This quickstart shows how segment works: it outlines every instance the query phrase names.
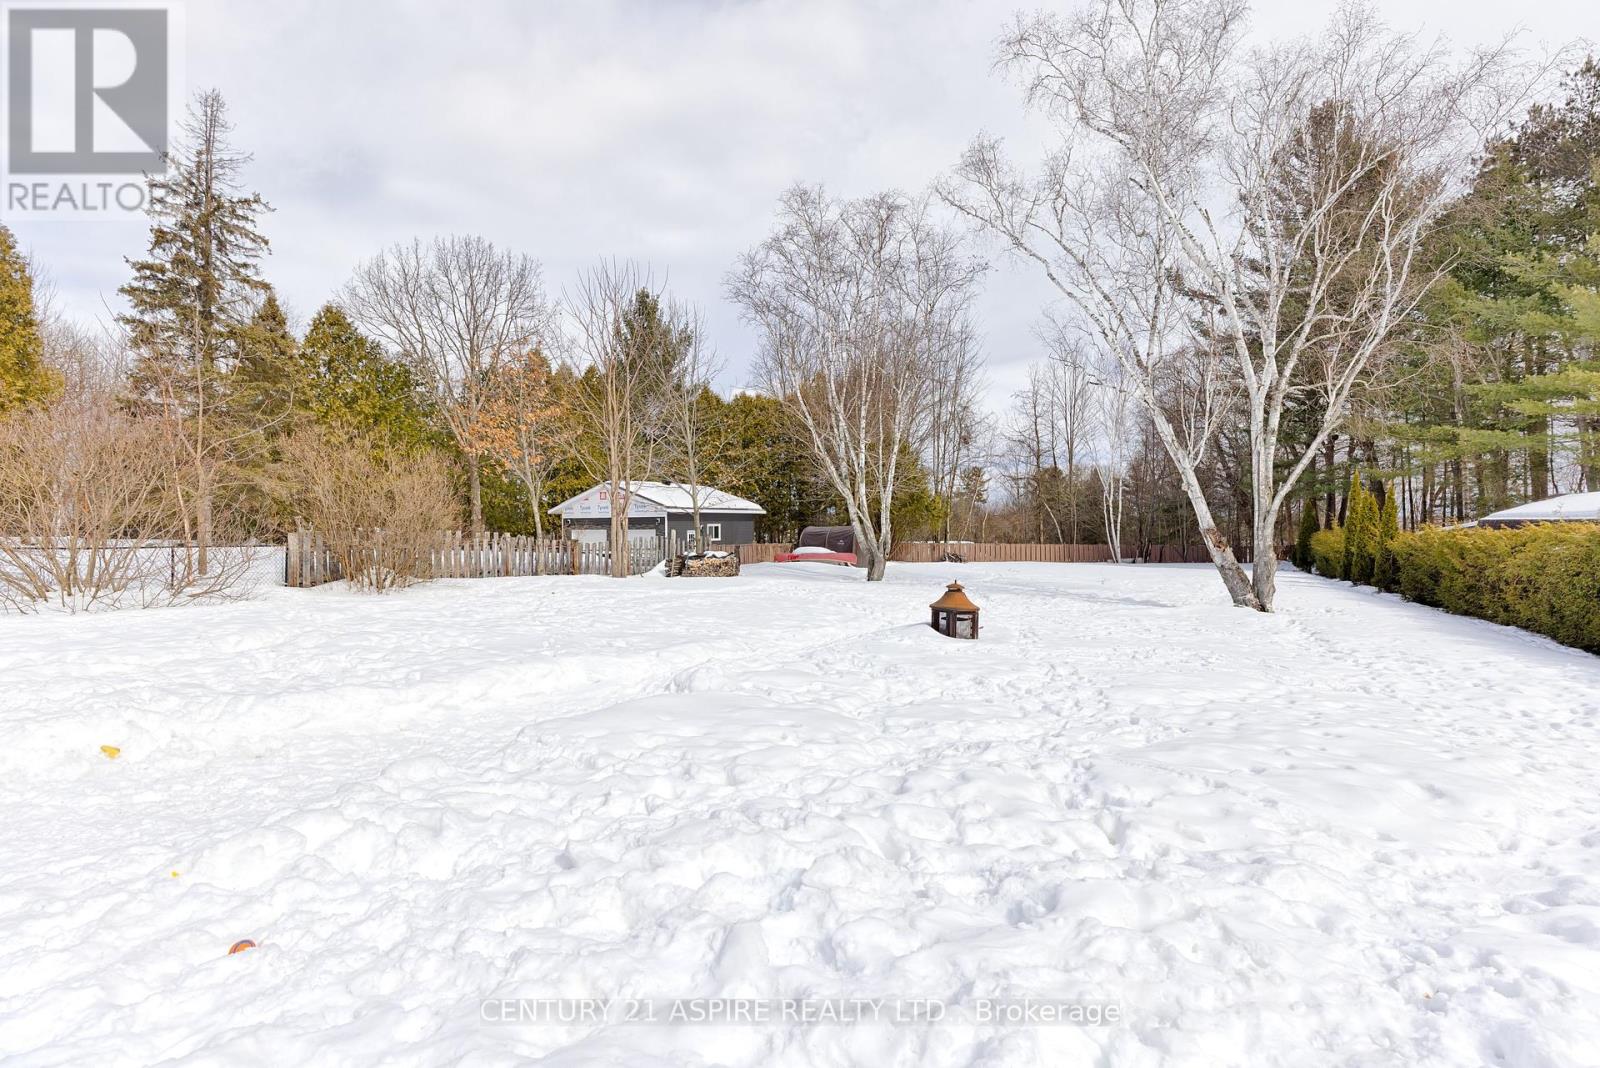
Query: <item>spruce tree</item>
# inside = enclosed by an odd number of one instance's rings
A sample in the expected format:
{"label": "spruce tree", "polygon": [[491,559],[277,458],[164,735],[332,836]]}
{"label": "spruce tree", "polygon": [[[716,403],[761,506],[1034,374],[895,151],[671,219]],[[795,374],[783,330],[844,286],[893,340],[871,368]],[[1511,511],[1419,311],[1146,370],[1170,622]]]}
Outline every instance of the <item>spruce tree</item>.
{"label": "spruce tree", "polygon": [[269,288],[259,275],[259,263],[269,244],[256,228],[258,216],[270,209],[258,194],[241,192],[239,177],[251,156],[234,151],[227,139],[232,130],[221,95],[214,90],[199,95],[182,127],[181,146],[167,152],[168,173],[150,178],[149,212],[152,222],[148,258],[128,261],[134,278],[119,290],[132,307],[120,320],[127,327],[140,364],[135,369],[136,386],[163,385],[174,376],[201,384],[185,388],[184,400],[198,404],[202,392],[221,370],[230,369],[240,341],[246,336],[259,299]]}
{"label": "spruce tree", "polygon": [[293,409],[306,389],[299,357],[299,343],[289,329],[286,316],[271,288],[237,339],[237,359],[226,385],[231,416],[258,432],[273,436],[289,429]]}
{"label": "spruce tree", "polygon": [[1311,542],[1313,537],[1320,529],[1315,499],[1309,498],[1303,502],[1301,520],[1297,535],[1293,561],[1297,567],[1303,570],[1310,570],[1312,565],[1312,553]]}
{"label": "spruce tree", "polygon": [[57,378],[43,363],[43,347],[34,299],[32,274],[28,262],[18,249],[12,231],[0,224],[0,413],[46,400],[60,388]]}
{"label": "spruce tree", "polygon": [[119,290],[131,307],[121,318],[137,357],[131,380],[134,404],[169,419],[180,447],[193,510],[190,518],[199,574],[206,574],[213,531],[213,503],[220,475],[238,438],[226,424],[229,378],[266,284],[259,276],[259,263],[269,244],[256,228],[258,216],[269,208],[259,195],[241,191],[239,177],[250,157],[231,148],[225,101],[214,89],[198,95],[181,127],[180,143],[166,154],[167,173],[149,178],[150,245],[146,259],[128,261],[134,277]]}

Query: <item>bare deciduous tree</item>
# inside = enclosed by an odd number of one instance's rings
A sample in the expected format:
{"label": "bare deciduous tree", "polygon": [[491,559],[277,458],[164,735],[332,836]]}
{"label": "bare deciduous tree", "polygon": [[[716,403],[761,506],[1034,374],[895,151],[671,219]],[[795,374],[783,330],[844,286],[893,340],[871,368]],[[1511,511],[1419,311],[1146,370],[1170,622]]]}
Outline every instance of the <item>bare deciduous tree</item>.
{"label": "bare deciduous tree", "polygon": [[[1236,604],[1269,611],[1274,597],[1276,525],[1280,507],[1317,449],[1343,416],[1351,388],[1384,352],[1440,268],[1419,259],[1426,233],[1470,175],[1474,150],[1549,69],[1518,67],[1504,46],[1463,55],[1387,32],[1367,9],[1346,8],[1316,42],[1298,41],[1245,53],[1240,42],[1246,6],[1239,0],[1101,0],[1074,14],[1019,17],[1001,43],[1000,62],[1023,78],[1030,101],[1053,119],[1064,143],[1035,178],[1024,178],[1007,165],[994,141],[975,142],[942,190],[946,200],[1040,265],[1101,345],[1116,356],[1184,483],[1204,540]],[[1212,519],[1194,469],[1213,436],[1219,390],[1236,390],[1249,430],[1255,565],[1247,576]],[[1281,456],[1281,416],[1291,396],[1320,395],[1326,415],[1304,452]],[[1193,419],[1183,428],[1160,410],[1175,381],[1183,385]]]}
{"label": "bare deciduous tree", "polygon": [[606,482],[610,515],[609,536],[612,577],[628,576],[629,515],[634,485],[654,473],[661,436],[660,386],[663,379],[662,364],[672,362],[680,340],[654,297],[648,272],[634,265],[608,261],[583,273],[565,304],[572,335],[568,358],[576,380],[572,398],[573,452],[594,479]]}
{"label": "bare deciduous tree", "polygon": [[963,472],[973,464],[989,429],[978,402],[984,387],[981,350],[971,330],[963,330],[960,336],[944,349],[934,375],[930,399],[927,439],[924,451],[933,489],[946,506],[943,536],[949,540],[955,521],[955,505]]}
{"label": "bare deciduous tree", "polygon": [[202,576],[184,542],[186,513],[174,486],[174,445],[159,421],[137,419],[118,409],[108,395],[72,392],[53,405],[13,413],[0,421],[0,605],[26,610],[51,604],[72,611],[121,606],[146,606],[227,593],[244,581],[254,555],[249,549],[215,549]]}
{"label": "bare deciduous tree", "polygon": [[930,220],[926,202],[889,194],[842,202],[831,199],[819,188],[796,186],[780,201],[778,230],[743,257],[729,280],[729,292],[762,335],[761,370],[771,392],[789,406],[806,432],[821,473],[844,504],[871,582],[881,579],[893,548],[892,507],[904,464],[923,447],[938,369],[949,365],[952,348],[966,343],[965,314],[984,266],[965,253],[956,234]]}
{"label": "bare deciduous tree", "polygon": [[562,442],[570,421],[563,394],[546,356],[535,349],[507,362],[493,378],[488,395],[471,430],[472,440],[481,453],[495,459],[505,470],[522,483],[529,496],[534,517],[536,538],[542,541],[544,533],[545,486],[558,461],[567,453]]}
{"label": "bare deciduous tree", "polygon": [[694,309],[669,301],[661,311],[664,331],[676,340],[673,359],[657,361],[661,378],[656,387],[664,467],[680,477],[689,495],[695,547],[705,547],[705,528],[701,513],[712,491],[704,484],[710,463],[726,451],[728,425],[711,419],[708,393],[713,379],[722,370],[720,361],[706,339],[703,320]]}
{"label": "bare deciduous tree", "polygon": [[377,451],[371,441],[358,436],[326,436],[314,430],[302,430],[285,437],[279,444],[291,487],[291,503],[301,523],[315,530],[333,555],[345,579],[358,588],[376,592],[407,586],[432,576],[432,553],[440,544],[442,534],[460,518],[446,463],[436,452]]}
{"label": "bare deciduous tree", "polygon": [[1091,388],[1091,402],[1094,409],[1094,424],[1098,437],[1096,470],[1100,484],[1102,516],[1112,562],[1120,562],[1124,559],[1121,539],[1127,486],[1131,457],[1137,446],[1131,415],[1132,398],[1124,384],[1121,368],[1115,359],[1103,361]]}
{"label": "bare deciduous tree", "polygon": [[430,393],[440,415],[467,459],[472,530],[482,532],[481,452],[471,433],[503,363],[536,347],[550,335],[553,312],[544,292],[539,264],[528,256],[499,249],[481,236],[451,236],[396,245],[360,266],[345,290],[343,303],[354,319],[412,368]]}

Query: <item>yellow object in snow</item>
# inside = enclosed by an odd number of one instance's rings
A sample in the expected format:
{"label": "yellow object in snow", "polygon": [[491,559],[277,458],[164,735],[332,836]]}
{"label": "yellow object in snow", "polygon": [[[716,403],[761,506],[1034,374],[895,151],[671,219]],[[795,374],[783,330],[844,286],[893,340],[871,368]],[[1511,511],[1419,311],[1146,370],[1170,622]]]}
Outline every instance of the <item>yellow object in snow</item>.
{"label": "yellow object in snow", "polygon": [[113,760],[117,759],[121,751],[119,747],[108,745],[102,745],[100,748],[107,758]]}

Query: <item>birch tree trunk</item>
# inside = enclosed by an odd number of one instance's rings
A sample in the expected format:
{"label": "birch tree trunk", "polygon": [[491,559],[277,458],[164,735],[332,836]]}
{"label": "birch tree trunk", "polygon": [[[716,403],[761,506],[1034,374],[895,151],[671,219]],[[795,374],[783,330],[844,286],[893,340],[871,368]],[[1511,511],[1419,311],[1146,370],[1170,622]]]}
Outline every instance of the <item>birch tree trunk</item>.
{"label": "birch tree trunk", "polygon": [[926,198],[915,201],[890,193],[851,201],[834,201],[819,188],[796,186],[780,200],[777,228],[767,240],[743,256],[729,283],[730,294],[763,339],[759,366],[771,392],[784,403],[808,439],[819,471],[845,508],[869,582],[882,580],[894,548],[893,507],[905,463],[922,453],[937,405],[939,369],[951,367],[970,338],[966,314],[984,265],[966,254],[956,233],[931,222]]}
{"label": "birch tree trunk", "polygon": [[[1278,514],[1318,449],[1344,418],[1351,388],[1390,352],[1395,330],[1409,318],[1433,280],[1449,267],[1423,258],[1425,237],[1455,195],[1469,183],[1483,132],[1499,127],[1549,74],[1550,65],[1518,65],[1504,45],[1463,55],[1387,32],[1370,9],[1342,8],[1315,44],[1295,42],[1246,53],[1241,46],[1246,8],[1242,0],[1101,0],[1071,14],[1019,16],[1001,41],[999,62],[1021,77],[1031,102],[1053,119],[1063,146],[1034,178],[1012,171],[994,141],[976,141],[941,190],[944,199],[1038,265],[1079,314],[1083,329],[1119,358],[1182,479],[1206,545],[1235,604],[1270,612],[1275,591],[1274,533]],[[1220,417],[1239,419],[1248,426],[1256,580],[1249,581],[1213,520],[1195,471]],[[1278,464],[1284,406],[1297,396],[1318,398],[1323,417],[1303,450]],[[1229,214],[1215,214],[1219,193]]]}

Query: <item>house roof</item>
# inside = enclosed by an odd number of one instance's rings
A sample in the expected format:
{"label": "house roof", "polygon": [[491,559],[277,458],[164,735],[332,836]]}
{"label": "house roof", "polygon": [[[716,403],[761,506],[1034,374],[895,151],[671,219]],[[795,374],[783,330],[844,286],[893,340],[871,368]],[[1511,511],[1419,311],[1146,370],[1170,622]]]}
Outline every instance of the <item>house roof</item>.
{"label": "house roof", "polygon": [[1588,492],[1563,495],[1499,511],[1482,517],[1478,522],[1486,525],[1568,521],[1589,522],[1600,522],[1600,492]]}
{"label": "house roof", "polygon": [[[693,490],[690,485],[670,482],[639,481],[630,484],[631,497],[628,514],[642,517],[690,513],[693,509]],[[587,518],[610,518],[609,484],[602,482],[550,509],[556,515]],[[708,486],[698,489],[700,511],[728,514],[764,515],[766,510],[754,502]]]}

